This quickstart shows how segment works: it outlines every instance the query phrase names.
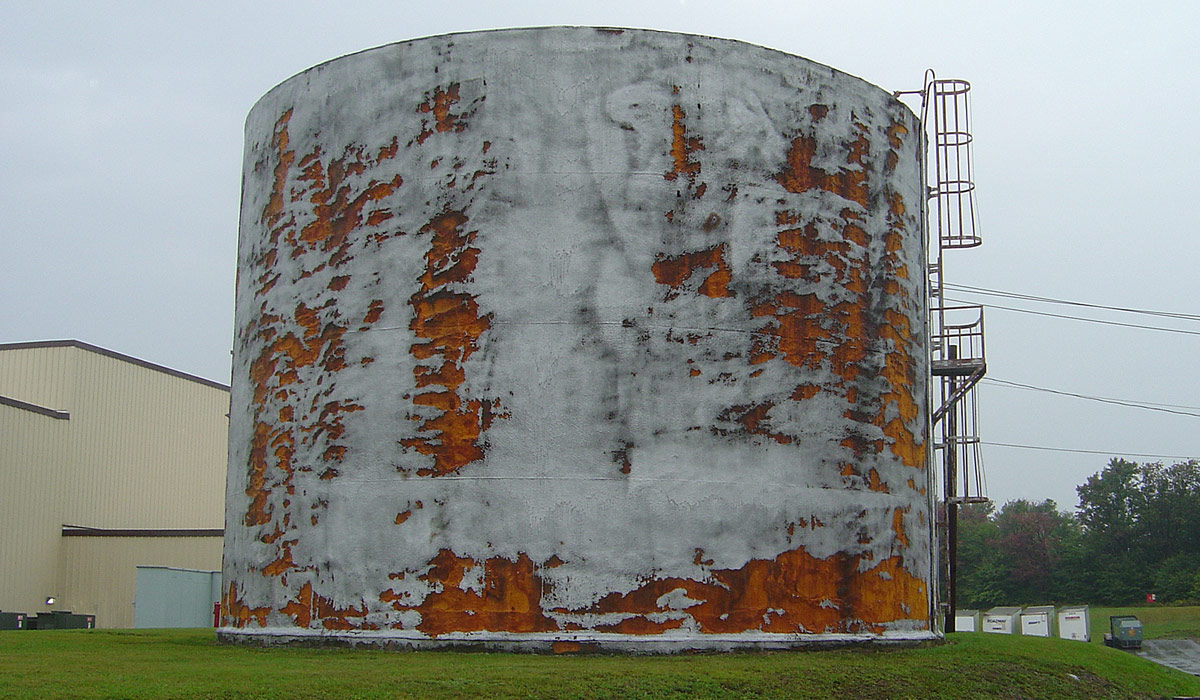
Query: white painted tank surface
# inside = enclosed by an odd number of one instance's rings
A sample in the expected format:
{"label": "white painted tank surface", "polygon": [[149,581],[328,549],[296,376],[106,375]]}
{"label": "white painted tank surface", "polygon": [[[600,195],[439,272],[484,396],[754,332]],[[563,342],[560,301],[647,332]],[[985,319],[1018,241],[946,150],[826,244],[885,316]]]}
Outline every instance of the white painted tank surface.
{"label": "white painted tank surface", "polygon": [[322,64],[281,83],[258,102],[248,118],[240,234],[222,638],[266,642],[315,636],[403,646],[474,645],[532,650],[594,648],[654,651],[931,638],[931,555],[920,127],[912,113],[883,89],[802,58],[735,41],[640,30],[545,28],[448,35],[384,46]]}

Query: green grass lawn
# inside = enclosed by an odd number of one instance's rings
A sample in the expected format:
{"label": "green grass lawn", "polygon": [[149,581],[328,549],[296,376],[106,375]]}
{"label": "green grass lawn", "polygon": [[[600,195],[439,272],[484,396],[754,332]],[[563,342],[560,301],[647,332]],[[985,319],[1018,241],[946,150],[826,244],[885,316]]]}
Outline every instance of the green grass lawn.
{"label": "green grass lawn", "polygon": [[878,698],[999,697],[1114,698],[1200,695],[1200,679],[1103,646],[1061,640],[967,633],[950,636],[947,643],[918,648],[779,653],[688,655],[649,657],[582,655],[561,657],[497,653],[411,652],[290,647],[269,649],[215,644],[212,630],[95,630],[77,631],[0,632],[0,697],[183,697],[206,698],[486,697],[645,698],[692,697],[847,697]]}

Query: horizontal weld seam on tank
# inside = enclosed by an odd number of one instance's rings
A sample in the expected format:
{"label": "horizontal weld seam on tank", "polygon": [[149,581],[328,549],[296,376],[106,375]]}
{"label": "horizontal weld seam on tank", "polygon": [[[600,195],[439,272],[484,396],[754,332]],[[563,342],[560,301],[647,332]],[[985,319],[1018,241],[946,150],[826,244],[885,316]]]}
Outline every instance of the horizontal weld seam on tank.
{"label": "horizontal weld seam on tank", "polygon": [[[711,331],[760,335],[767,335],[784,339],[796,339],[808,336],[798,334],[780,334],[772,330],[759,330],[723,327],[702,327],[635,323],[629,327],[648,329],[690,331]],[[623,321],[510,321],[493,319],[489,322],[494,325],[552,325],[575,326],[623,326],[627,324]],[[395,326],[364,329],[347,329],[346,333],[362,333],[380,331],[410,330],[408,326]],[[856,343],[816,338],[815,343],[832,344],[849,347],[857,347]],[[438,328],[459,328],[470,327],[469,324],[447,324],[438,324]]]}
{"label": "horizontal weld seam on tank", "polygon": [[[427,483],[431,485],[446,481],[528,480],[581,481],[599,481],[683,483],[737,485],[753,484],[768,487],[783,487],[840,491],[846,491],[846,487],[840,486],[800,484],[777,482],[747,481],[734,481],[691,479],[617,477],[587,477],[547,476],[432,476],[425,479],[409,479],[405,484]],[[353,484],[382,484],[395,483],[395,480],[379,479],[359,479],[339,477],[342,483]],[[900,498],[900,494],[877,492],[880,497]]]}
{"label": "horizontal weld seam on tank", "polygon": [[[504,175],[609,175],[625,177],[632,176],[653,176],[662,179],[662,171],[594,171],[588,170],[578,171],[574,170],[550,171],[506,170]],[[415,176],[406,178],[406,181],[435,181],[445,179],[445,175],[432,175],[430,176]],[[754,183],[745,183],[751,185]]]}

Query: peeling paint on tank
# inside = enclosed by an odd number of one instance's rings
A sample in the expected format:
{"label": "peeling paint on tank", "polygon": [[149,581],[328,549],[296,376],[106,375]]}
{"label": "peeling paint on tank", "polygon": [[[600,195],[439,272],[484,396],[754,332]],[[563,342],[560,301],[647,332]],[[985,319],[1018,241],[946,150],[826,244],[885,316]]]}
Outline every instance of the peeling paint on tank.
{"label": "peeling paint on tank", "polygon": [[[699,270],[711,269],[712,272],[702,276],[704,280],[697,285],[696,293],[713,298],[733,296],[729,286],[731,279],[731,273],[726,257],[727,245],[721,244],[704,250],[672,256],[659,255],[651,268],[657,282],[677,289],[683,286]],[[673,293],[668,295],[668,299],[673,298]]]}
{"label": "peeling paint on tank", "polygon": [[[701,171],[701,164],[692,157],[695,152],[704,150],[702,139],[688,134],[685,122],[686,113],[680,105],[676,104],[671,106],[672,122],[672,141],[670,151],[672,166],[664,175],[665,180],[673,181],[681,175],[685,176],[692,185],[696,177]],[[673,92],[677,95],[679,88],[675,85]]]}
{"label": "peeling paint on tank", "polygon": [[913,115],[884,91],[803,59],[735,42],[654,32],[555,28],[433,37],[349,55],[284,82],[259,101],[247,121],[230,446],[223,636],[295,634],[428,644],[494,639],[563,653],[624,640],[663,640],[666,648],[721,648],[735,638],[758,644],[868,638],[923,639],[933,636],[921,209],[920,129]]}
{"label": "peeling paint on tank", "polygon": [[433,359],[433,364],[415,364],[413,371],[417,387],[433,387],[432,391],[415,394],[412,399],[414,405],[432,408],[436,414],[427,418],[420,417],[423,436],[401,440],[400,444],[434,458],[432,466],[416,470],[419,476],[450,474],[485,455],[480,437],[502,413],[498,411],[499,400],[464,400],[456,391],[465,381],[464,364],[477,349],[480,337],[491,325],[491,316],[480,312],[476,299],[469,292],[451,291],[456,284],[469,280],[477,264],[480,249],[471,245],[479,232],[462,230],[469,220],[462,212],[447,210],[434,217],[419,233],[431,235],[430,248],[425,257],[426,268],[420,279],[421,289],[409,300],[414,312],[410,328],[421,342],[411,345],[411,353],[420,362]]}

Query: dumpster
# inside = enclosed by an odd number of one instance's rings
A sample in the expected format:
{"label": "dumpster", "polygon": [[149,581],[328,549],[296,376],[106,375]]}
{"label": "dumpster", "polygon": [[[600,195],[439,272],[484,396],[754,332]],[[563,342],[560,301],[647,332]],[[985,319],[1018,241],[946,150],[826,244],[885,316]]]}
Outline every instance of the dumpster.
{"label": "dumpster", "polygon": [[1031,606],[1024,609],[1020,615],[1021,626],[1020,631],[1022,635],[1031,636],[1050,637],[1055,610],[1053,606]]}
{"label": "dumpster", "polygon": [[1138,649],[1142,648],[1143,634],[1142,624],[1136,616],[1128,615],[1110,616],[1110,632],[1105,634],[1105,645],[1121,649]]}
{"label": "dumpster", "polygon": [[1000,606],[987,611],[983,618],[983,631],[988,633],[1015,634],[1019,623],[1020,607],[1006,607]]}
{"label": "dumpster", "polygon": [[1061,608],[1058,613],[1059,638],[1077,640],[1086,642],[1090,640],[1089,613],[1088,606],[1074,606]]}
{"label": "dumpster", "polygon": [[36,629],[44,630],[49,629],[93,629],[95,625],[95,616],[91,614],[77,614],[70,611],[51,611],[50,613],[38,613]]}
{"label": "dumpster", "polygon": [[20,630],[25,629],[25,624],[26,616],[24,613],[10,612],[0,612],[0,630]]}
{"label": "dumpster", "polygon": [[980,631],[980,623],[981,613],[977,610],[962,609],[956,611],[955,618],[955,631],[960,632],[976,632]]}

